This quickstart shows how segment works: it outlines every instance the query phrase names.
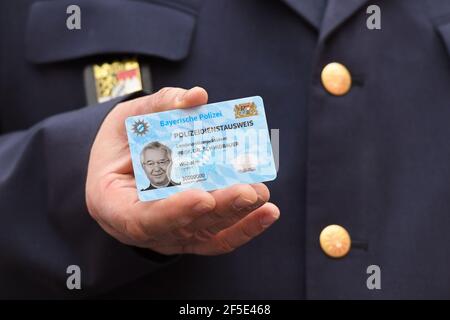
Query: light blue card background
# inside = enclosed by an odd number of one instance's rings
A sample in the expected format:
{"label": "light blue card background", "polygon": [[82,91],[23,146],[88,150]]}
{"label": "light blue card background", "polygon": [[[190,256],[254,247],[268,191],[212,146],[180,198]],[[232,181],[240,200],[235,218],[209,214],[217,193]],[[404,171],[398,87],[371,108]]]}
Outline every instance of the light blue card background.
{"label": "light blue card background", "polygon": [[[146,115],[131,117],[126,120],[126,125],[130,149],[138,193],[140,201],[150,201],[165,198],[175,193],[188,189],[200,189],[208,191],[224,188],[237,183],[254,183],[275,180],[276,172],[267,124],[263,101],[260,96],[252,97],[210,104],[194,108],[174,110]],[[140,156],[142,149],[148,144],[157,141],[172,149],[173,164],[183,160],[194,160],[200,162],[193,168],[187,169],[190,174],[206,174],[206,181],[188,183],[164,188],[141,191],[149,186],[149,181],[142,167]],[[182,157],[178,155],[177,151],[190,148],[178,148],[179,145],[209,140],[213,138],[220,139],[226,137],[226,143],[231,143],[236,138],[239,142],[239,147],[203,151]],[[253,126],[245,128],[234,129],[182,138],[174,138],[174,132],[182,132],[234,123],[244,122],[252,120]],[[224,117],[160,127],[160,120],[173,120],[191,116],[198,116],[210,112],[221,112]],[[233,160],[243,154],[257,154],[257,165],[254,171],[246,172],[240,172],[236,170]],[[258,115],[236,119],[234,109],[235,105],[254,101],[257,107]],[[149,125],[148,132],[144,135],[138,135],[133,132],[133,125],[139,121],[144,121]],[[173,165],[171,178],[179,183],[181,175],[186,175],[186,170]],[[208,144],[212,146],[221,144],[216,142]],[[198,144],[203,147],[206,144]]]}

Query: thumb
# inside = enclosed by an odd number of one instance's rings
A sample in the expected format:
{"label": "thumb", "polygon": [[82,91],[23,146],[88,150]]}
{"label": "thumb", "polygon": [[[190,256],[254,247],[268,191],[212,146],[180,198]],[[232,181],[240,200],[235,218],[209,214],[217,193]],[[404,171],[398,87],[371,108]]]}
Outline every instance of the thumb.
{"label": "thumb", "polygon": [[194,87],[188,90],[180,88],[167,87],[160,90],[156,93],[152,95],[142,97],[129,101],[129,106],[124,103],[118,106],[118,116],[123,117],[123,121],[128,117],[133,116],[164,111],[198,106],[207,103],[208,97],[206,90],[200,87]]}
{"label": "thumb", "polygon": [[123,102],[117,105],[107,116],[103,122],[98,132],[91,150],[90,163],[100,165],[103,161],[103,171],[112,172],[120,171],[125,172],[131,171],[131,159],[129,155],[125,124],[126,118],[133,116],[163,111],[181,108],[193,107],[207,103],[208,95],[205,89],[199,87],[195,87],[189,90],[178,88],[164,88],[154,94]]}
{"label": "thumb", "polygon": [[125,121],[128,117],[152,113],[197,106],[208,103],[208,95],[206,90],[200,87],[194,87],[188,90],[180,88],[167,87],[160,90],[157,93],[121,103],[109,114],[104,124],[105,130],[111,134],[109,136],[119,140],[126,140]]}

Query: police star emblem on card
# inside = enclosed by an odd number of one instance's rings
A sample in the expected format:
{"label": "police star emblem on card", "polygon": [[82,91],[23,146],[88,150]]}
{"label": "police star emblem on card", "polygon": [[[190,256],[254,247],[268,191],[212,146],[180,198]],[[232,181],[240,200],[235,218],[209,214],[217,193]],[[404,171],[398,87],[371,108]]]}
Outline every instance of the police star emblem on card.
{"label": "police star emblem on card", "polygon": [[276,179],[276,170],[263,101],[260,96],[251,97],[209,104],[193,108],[174,110],[130,117],[125,122],[138,195],[141,201],[150,201],[168,197],[173,194],[189,189],[198,189],[209,191],[225,188],[237,183],[254,183],[270,181]]}

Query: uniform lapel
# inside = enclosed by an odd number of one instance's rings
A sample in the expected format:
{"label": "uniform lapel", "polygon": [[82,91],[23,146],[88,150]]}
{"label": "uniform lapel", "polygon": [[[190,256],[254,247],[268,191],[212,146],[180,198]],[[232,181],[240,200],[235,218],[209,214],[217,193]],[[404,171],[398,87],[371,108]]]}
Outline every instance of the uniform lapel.
{"label": "uniform lapel", "polygon": [[290,7],[298,14],[304,18],[307,22],[317,30],[319,30],[321,25],[322,18],[325,10],[325,6],[326,0],[281,0],[284,2]]}
{"label": "uniform lapel", "polygon": [[333,32],[365,4],[369,1],[367,0],[328,0],[328,2],[322,22],[320,33],[320,40],[324,40]]}

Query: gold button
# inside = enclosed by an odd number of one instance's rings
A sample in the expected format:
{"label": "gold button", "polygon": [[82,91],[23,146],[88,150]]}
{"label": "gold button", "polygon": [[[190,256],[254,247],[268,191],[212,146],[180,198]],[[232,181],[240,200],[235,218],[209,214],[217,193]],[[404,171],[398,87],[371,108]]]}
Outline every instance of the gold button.
{"label": "gold button", "polygon": [[330,225],[323,229],[320,235],[320,244],[323,251],[329,256],[333,258],[341,258],[347,255],[350,250],[351,246],[351,239],[349,234],[346,229],[338,225]]}
{"label": "gold button", "polygon": [[349,71],[345,66],[341,64],[336,62],[332,62],[325,66],[321,73],[321,77],[322,83],[324,87],[329,93],[337,96],[341,96],[346,94],[350,89],[352,84],[352,80],[351,75]]}

